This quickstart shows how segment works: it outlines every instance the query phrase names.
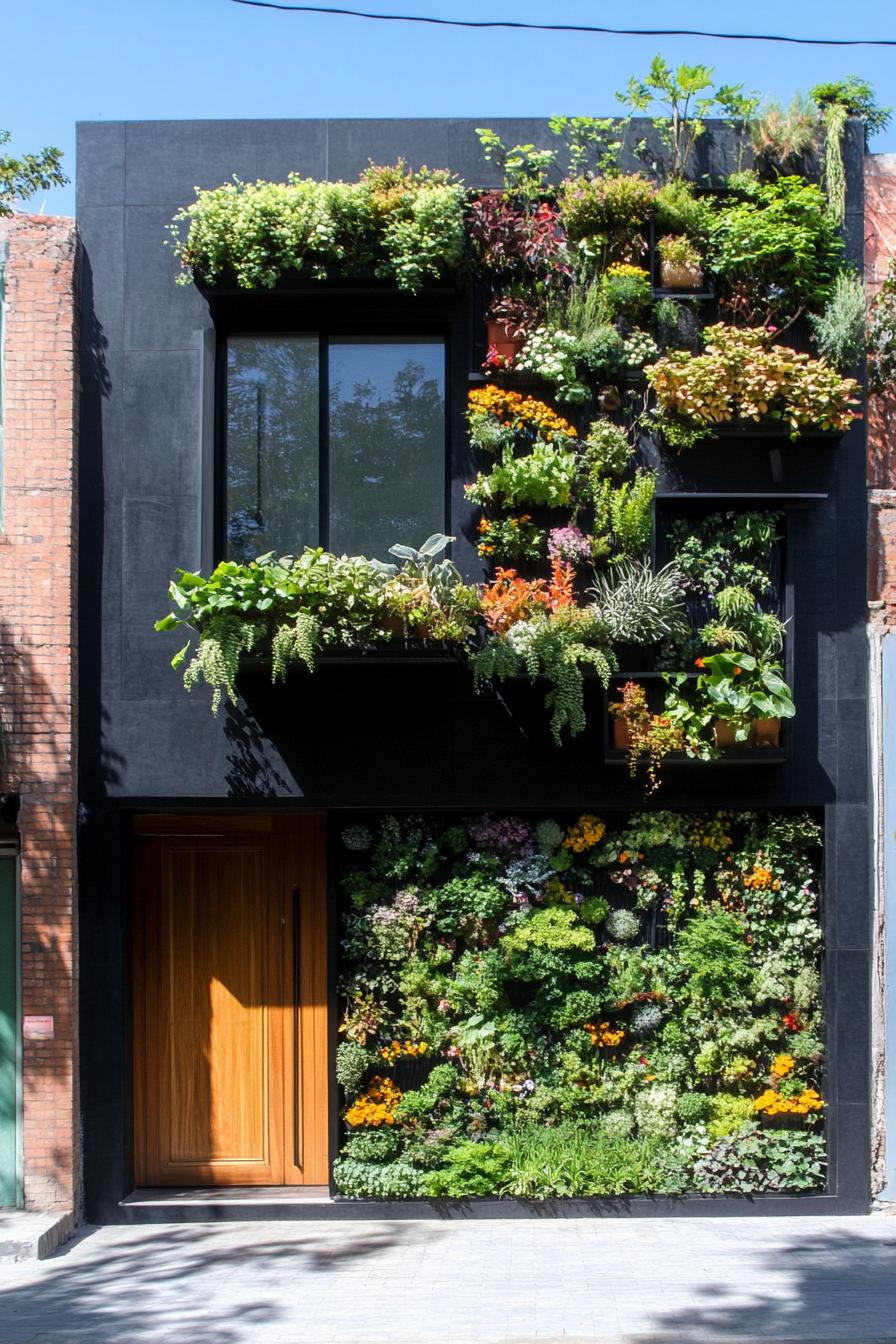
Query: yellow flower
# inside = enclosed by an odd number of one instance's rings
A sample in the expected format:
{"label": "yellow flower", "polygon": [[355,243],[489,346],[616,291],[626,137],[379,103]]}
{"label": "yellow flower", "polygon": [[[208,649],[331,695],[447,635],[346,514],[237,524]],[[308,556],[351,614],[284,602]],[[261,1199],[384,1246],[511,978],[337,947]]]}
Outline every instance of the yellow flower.
{"label": "yellow flower", "polygon": [[580,853],[597,845],[603,837],[606,829],[605,825],[598,817],[591,815],[583,815],[569,829],[566,837],[563,842],[563,846],[571,849],[576,853]]}
{"label": "yellow flower", "polygon": [[783,1053],[777,1055],[772,1063],[771,1070],[772,1075],[777,1078],[783,1078],[789,1075],[793,1070],[795,1066],[795,1059],[789,1054]]}
{"label": "yellow flower", "polygon": [[352,1125],[363,1125],[375,1127],[394,1124],[396,1111],[403,1095],[391,1078],[386,1078],[376,1075],[370,1081],[367,1087],[356,1099],[345,1115],[346,1122]]}

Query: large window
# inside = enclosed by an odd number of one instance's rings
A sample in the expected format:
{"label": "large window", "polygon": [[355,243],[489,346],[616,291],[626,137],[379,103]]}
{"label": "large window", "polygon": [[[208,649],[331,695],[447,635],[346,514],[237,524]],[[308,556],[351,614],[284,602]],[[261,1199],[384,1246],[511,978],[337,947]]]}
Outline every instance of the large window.
{"label": "large window", "polygon": [[445,431],[445,344],[440,337],[355,337],[307,335],[231,336],[227,346],[226,436],[226,553],[244,561],[269,550],[292,555],[307,545],[322,545],[339,553],[358,553],[383,558],[396,540],[418,545],[430,534],[445,528],[446,472]]}

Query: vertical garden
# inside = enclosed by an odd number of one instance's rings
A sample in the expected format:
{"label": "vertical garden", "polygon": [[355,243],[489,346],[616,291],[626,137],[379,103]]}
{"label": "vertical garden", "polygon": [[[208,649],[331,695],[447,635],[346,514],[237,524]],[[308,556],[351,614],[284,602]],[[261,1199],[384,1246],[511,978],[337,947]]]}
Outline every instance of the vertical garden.
{"label": "vertical garden", "polygon": [[[238,697],[248,655],[299,700],[330,655],[398,660],[424,651],[455,660],[478,695],[512,718],[514,685],[535,686],[545,743],[542,803],[474,809],[410,815],[386,796],[379,811],[344,815],[333,876],[339,903],[339,1147],[333,1183],[342,1196],[381,1199],[818,1193],[826,1189],[828,1112],[823,980],[821,788],[791,791],[800,808],[761,784],[740,789],[747,766],[765,783],[791,760],[801,715],[795,629],[801,602],[793,514],[829,499],[813,482],[814,462],[828,466],[861,412],[862,359],[888,370],[884,308],[866,333],[864,284],[845,253],[844,134],[852,117],[871,135],[889,116],[852,77],[782,106],[715,82],[704,67],[669,68],[660,58],[621,92],[621,118],[552,118],[548,146],[508,145],[491,129],[478,130],[484,161],[502,183],[485,190],[443,169],[372,163],[355,182],[233,182],[199,193],[171,225],[183,283],[258,295],[267,290],[323,294],[334,281],[408,299],[450,290],[473,321],[462,409],[464,465],[444,534],[397,538],[384,555],[338,555],[297,535],[292,554],[225,557],[208,574],[178,570],[159,629],[182,636],[174,661],[188,689],[210,687],[214,712]],[[574,750],[589,805],[558,809],[551,783]],[[747,489],[749,452],[764,489]],[[790,453],[798,489],[785,491]],[[436,808],[437,786],[420,792]]]}
{"label": "vertical garden", "polygon": [[623,818],[496,816],[384,819],[342,829],[339,880],[343,897],[340,998],[344,1006],[335,1066],[345,1096],[344,1139],[334,1173],[338,1189],[349,1195],[387,1197],[512,1195],[529,1197],[808,1191],[824,1187],[824,1035],[820,1004],[820,827],[807,814],[652,813]]}

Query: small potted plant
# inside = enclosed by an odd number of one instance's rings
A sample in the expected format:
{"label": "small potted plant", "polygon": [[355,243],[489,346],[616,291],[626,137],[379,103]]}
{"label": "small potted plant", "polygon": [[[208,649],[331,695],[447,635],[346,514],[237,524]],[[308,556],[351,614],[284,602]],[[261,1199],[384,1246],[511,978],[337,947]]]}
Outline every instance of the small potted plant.
{"label": "small potted plant", "polygon": [[669,688],[665,708],[666,715],[683,733],[688,754],[710,760],[721,749],[744,744],[774,748],[780,745],[781,719],[794,717],[795,706],[779,665],[746,652],[728,649],[695,660],[700,674],[695,680],[683,673],[667,674]]}
{"label": "small potted plant", "polygon": [[613,717],[613,745],[615,749],[625,749],[628,757],[629,774],[634,779],[639,763],[646,762],[647,794],[654,793],[660,786],[660,768],[663,760],[669,753],[686,749],[684,730],[665,714],[653,714],[649,707],[645,688],[637,682],[627,681],[621,688],[621,700],[610,704],[609,709]]}
{"label": "small potted plant", "polygon": [[668,235],[659,240],[657,248],[660,259],[660,271],[661,287],[667,289],[694,291],[703,287],[704,275],[701,256],[699,250],[692,240],[682,235]]}
{"label": "small potted plant", "polygon": [[522,299],[508,295],[494,297],[489,306],[486,316],[486,331],[489,354],[493,351],[498,358],[506,361],[508,366],[512,366],[514,360],[524,346],[529,335],[535,324],[535,315],[531,307]]}

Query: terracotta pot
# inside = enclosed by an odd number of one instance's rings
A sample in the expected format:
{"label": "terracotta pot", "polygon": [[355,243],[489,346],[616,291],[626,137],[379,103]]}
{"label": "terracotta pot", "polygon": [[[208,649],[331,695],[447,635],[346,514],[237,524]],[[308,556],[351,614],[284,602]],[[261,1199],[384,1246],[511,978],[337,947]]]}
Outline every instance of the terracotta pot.
{"label": "terracotta pot", "polygon": [[737,745],[734,728],[728,723],[722,720],[716,720],[714,724],[714,733],[715,745],[720,748],[724,748],[733,747]]}
{"label": "terracotta pot", "polygon": [[487,345],[490,349],[494,348],[498,354],[505,357],[512,362],[524,347],[525,343],[525,338],[513,338],[508,334],[508,330],[503,323],[487,319],[486,324]]}
{"label": "terracotta pot", "polygon": [[617,750],[627,750],[631,743],[630,732],[627,724],[623,719],[614,716],[613,721],[613,748]]}
{"label": "terracotta pot", "polygon": [[704,278],[703,268],[696,264],[675,264],[662,260],[661,265],[661,287],[669,289],[692,290],[702,289]]}
{"label": "terracotta pot", "polygon": [[781,728],[781,718],[758,718],[753,720],[749,742],[751,746],[759,748],[780,748]]}

